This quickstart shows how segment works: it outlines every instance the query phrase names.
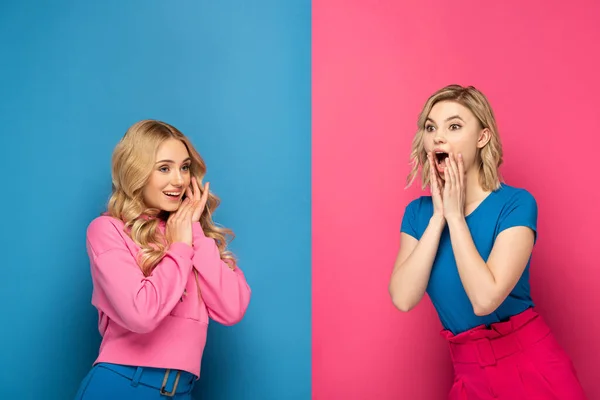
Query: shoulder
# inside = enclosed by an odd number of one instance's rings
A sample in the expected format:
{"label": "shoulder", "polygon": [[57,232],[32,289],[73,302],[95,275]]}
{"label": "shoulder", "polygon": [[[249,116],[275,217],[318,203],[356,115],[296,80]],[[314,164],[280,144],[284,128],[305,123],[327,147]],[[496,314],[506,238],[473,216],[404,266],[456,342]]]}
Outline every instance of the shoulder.
{"label": "shoulder", "polygon": [[498,192],[506,205],[510,208],[513,208],[517,206],[524,206],[537,209],[537,202],[533,194],[526,189],[508,185],[502,183],[502,185]]}
{"label": "shoulder", "polygon": [[431,196],[421,196],[416,198],[409,202],[406,208],[411,210],[418,211],[422,209],[431,205],[432,205],[432,200]]}
{"label": "shoulder", "polygon": [[120,220],[116,218],[106,215],[102,215],[97,217],[90,222],[87,228],[87,235],[92,236],[100,234],[105,234],[113,232],[117,232],[124,229],[124,223]]}
{"label": "shoulder", "polygon": [[88,244],[96,254],[109,250],[119,244],[123,244],[125,239],[124,224],[121,220],[107,215],[102,215],[92,220],[87,227],[86,236]]}
{"label": "shoulder", "polygon": [[414,199],[407,204],[404,211],[405,219],[412,220],[420,220],[422,215],[426,215],[428,219],[430,217],[433,210],[433,205],[431,196],[421,196],[415,199]]}

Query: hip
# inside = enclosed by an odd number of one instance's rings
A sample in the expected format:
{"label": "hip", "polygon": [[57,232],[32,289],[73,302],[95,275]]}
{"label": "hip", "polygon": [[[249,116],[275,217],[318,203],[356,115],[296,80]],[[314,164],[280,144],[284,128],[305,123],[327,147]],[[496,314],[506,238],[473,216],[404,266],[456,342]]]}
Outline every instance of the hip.
{"label": "hip", "polygon": [[99,363],[94,365],[81,383],[75,400],[92,400],[109,399],[113,400],[128,399],[134,400],[159,399],[190,400],[196,378],[193,374],[184,371],[169,369],[131,366],[108,363]]}
{"label": "hip", "polygon": [[510,399],[514,400],[525,399],[559,399],[584,400],[585,396],[579,382],[575,368],[568,355],[558,342],[541,316],[530,308],[506,321],[492,324],[488,327],[480,326],[456,335],[444,330],[441,335],[447,340],[455,372],[455,382],[451,392],[451,399]]}

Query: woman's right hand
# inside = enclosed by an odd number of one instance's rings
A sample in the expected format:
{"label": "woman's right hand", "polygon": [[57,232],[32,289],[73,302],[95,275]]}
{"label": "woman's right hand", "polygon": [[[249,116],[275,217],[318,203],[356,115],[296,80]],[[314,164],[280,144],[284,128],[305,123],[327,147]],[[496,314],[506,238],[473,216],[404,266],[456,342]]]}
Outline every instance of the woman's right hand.
{"label": "woman's right hand", "polygon": [[430,187],[432,198],[434,211],[433,212],[433,216],[444,218],[444,210],[442,198],[442,194],[443,186],[440,177],[438,176],[433,153],[429,152],[427,156],[430,168]]}
{"label": "woman's right hand", "polygon": [[195,202],[190,201],[187,197],[182,203],[177,211],[171,214],[168,219],[166,226],[166,233],[171,243],[180,242],[185,243],[192,247],[192,216]]}

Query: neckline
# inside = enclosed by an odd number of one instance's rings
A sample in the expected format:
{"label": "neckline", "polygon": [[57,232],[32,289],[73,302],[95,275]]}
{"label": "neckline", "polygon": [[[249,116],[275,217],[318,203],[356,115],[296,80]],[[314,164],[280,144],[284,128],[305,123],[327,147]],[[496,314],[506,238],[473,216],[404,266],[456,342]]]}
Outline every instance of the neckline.
{"label": "neckline", "polygon": [[476,208],[469,213],[469,214],[465,215],[465,219],[467,219],[471,217],[479,211],[490,198],[504,188],[504,184],[502,182],[499,189],[493,190],[485,196],[485,198],[478,204]]}

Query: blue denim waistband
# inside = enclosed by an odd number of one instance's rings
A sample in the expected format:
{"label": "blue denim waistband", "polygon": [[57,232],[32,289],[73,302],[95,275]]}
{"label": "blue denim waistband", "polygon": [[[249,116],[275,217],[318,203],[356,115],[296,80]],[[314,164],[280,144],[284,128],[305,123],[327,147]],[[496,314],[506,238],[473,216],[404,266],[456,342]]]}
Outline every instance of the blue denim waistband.
{"label": "blue denim waistband", "polygon": [[158,368],[129,366],[109,363],[100,363],[96,366],[108,369],[132,381],[133,386],[140,384],[154,388],[160,391],[164,395],[171,395],[187,393],[192,390],[196,379],[195,375],[188,372],[179,370]]}

